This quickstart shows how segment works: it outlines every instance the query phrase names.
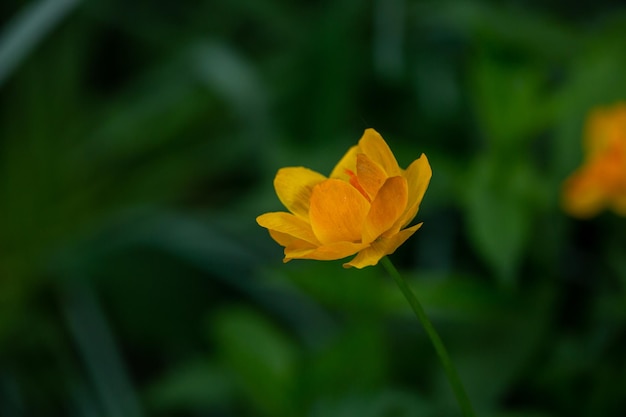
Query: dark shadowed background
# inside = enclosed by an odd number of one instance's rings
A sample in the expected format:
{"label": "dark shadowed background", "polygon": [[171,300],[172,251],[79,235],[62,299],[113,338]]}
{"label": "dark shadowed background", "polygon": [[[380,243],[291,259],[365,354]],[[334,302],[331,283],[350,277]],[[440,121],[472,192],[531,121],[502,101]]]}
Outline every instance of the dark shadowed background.
{"label": "dark shadowed background", "polygon": [[347,0],[323,1],[235,0],[231,1],[9,0],[0,4],[0,417],[44,416],[108,417],[175,416],[220,417],[432,417],[461,415],[433,350],[405,300],[381,267],[345,271],[340,262],[295,261],[282,264],[282,250],[254,220],[258,214],[282,209],[271,184],[274,174],[282,166],[305,166],[326,174],[368,126],[382,133],[404,168],[424,151],[434,174],[416,220],[425,224],[391,259],[410,280],[445,342],[480,417],[625,416],[626,407],[626,220],[608,212],[586,221],[569,218],[559,206],[561,183],[580,163],[583,127],[589,110],[626,99],[626,9],[616,1],[473,1]]}

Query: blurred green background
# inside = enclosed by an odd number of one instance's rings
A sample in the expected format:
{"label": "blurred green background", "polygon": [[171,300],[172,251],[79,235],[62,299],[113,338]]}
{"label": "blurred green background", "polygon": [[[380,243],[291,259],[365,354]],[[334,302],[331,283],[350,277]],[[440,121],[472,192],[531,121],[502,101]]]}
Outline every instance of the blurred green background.
{"label": "blurred green background", "polygon": [[279,167],[303,165],[326,174],[368,126],[383,134],[404,167],[423,152],[429,157],[434,175],[417,218],[425,225],[391,258],[411,283],[445,342],[480,417],[625,416],[626,408],[626,219],[607,213],[586,222],[568,218],[558,206],[561,181],[581,163],[581,135],[588,110],[626,99],[626,9],[616,1],[470,1],[350,0],[289,2],[261,0],[201,1],[7,0],[0,9],[0,416],[103,417],[176,416],[360,417],[459,416],[458,408],[431,345],[396,287],[380,267],[345,271],[338,262],[295,261],[282,265],[282,250],[254,220],[258,214],[282,209],[271,184]]}

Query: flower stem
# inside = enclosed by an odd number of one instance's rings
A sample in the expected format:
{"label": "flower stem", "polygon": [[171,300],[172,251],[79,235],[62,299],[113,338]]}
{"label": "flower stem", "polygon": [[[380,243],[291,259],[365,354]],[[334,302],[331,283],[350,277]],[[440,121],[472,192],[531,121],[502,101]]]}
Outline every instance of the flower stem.
{"label": "flower stem", "polygon": [[411,306],[415,314],[423,326],[433,345],[440,360],[458,403],[465,417],[476,417],[473,409],[462,383],[454,366],[441,339],[427,316],[420,303],[404,278],[399,273],[391,261],[388,257],[382,257],[381,262],[387,271],[394,279],[396,283]]}

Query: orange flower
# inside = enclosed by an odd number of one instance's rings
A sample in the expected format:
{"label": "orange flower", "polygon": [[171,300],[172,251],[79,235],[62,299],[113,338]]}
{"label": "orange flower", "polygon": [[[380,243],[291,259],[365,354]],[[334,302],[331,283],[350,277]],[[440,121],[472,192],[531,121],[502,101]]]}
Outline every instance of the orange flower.
{"label": "orange flower", "polygon": [[562,199],[564,210],[573,216],[581,218],[589,218],[608,208],[621,215],[626,215],[626,103],[621,103],[614,106],[595,110],[588,118],[583,145],[585,160],[582,166],[571,175],[564,183]]}
{"label": "orange flower", "polygon": [[416,215],[432,174],[427,158],[423,154],[405,170],[400,168],[393,154],[384,140],[374,129],[366,129],[357,146],[351,147],[333,170],[329,178],[303,167],[289,167],[280,169],[274,180],[274,186],[279,199],[290,212],[275,212],[263,214],[256,219],[259,225],[268,229],[272,238],[284,248],[284,262],[295,259],[336,260],[358,253],[359,254],[343,266],[360,268],[377,264],[382,257],[392,253],[419,228],[422,223],[406,228]]}

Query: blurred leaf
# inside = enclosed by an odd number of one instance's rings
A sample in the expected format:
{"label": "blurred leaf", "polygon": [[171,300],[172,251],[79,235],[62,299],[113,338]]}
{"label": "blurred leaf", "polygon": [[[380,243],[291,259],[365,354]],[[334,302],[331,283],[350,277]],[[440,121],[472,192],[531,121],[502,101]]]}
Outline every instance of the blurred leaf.
{"label": "blurred leaf", "polygon": [[241,56],[232,47],[216,42],[211,43],[201,43],[194,46],[191,55],[192,67],[198,78],[211,90],[219,94],[230,104],[246,126],[253,130],[259,129],[262,125],[267,123],[267,95],[254,67]]}
{"label": "blurred leaf", "polygon": [[211,321],[211,333],[217,345],[218,355],[233,373],[234,383],[242,389],[251,406],[269,416],[296,416],[297,401],[296,368],[298,357],[295,346],[282,331],[258,312],[245,307],[233,307],[219,312]]}
{"label": "blurred leaf", "polygon": [[516,411],[504,411],[485,414],[489,417],[550,417],[555,415],[550,413],[532,410],[526,410],[528,411],[520,410]]}
{"label": "blurred leaf", "polygon": [[352,417],[356,416],[363,417],[425,417],[438,415],[434,408],[423,399],[413,393],[402,392],[388,389],[383,391],[374,392],[365,396],[346,396],[336,401],[326,400],[317,401],[313,406],[310,417]]}
{"label": "blurred leaf", "polygon": [[224,408],[234,400],[234,386],[230,374],[221,369],[219,365],[210,362],[205,359],[198,359],[182,364],[157,380],[147,389],[146,396],[151,408],[157,413],[168,413],[185,411],[189,412],[205,410],[213,410],[217,408]]}
{"label": "blurred leaf", "polygon": [[[557,293],[553,287],[547,286],[531,289],[517,295],[514,301],[492,310],[491,316],[497,319],[451,324],[447,327],[443,337],[474,406],[479,410],[495,409],[496,405],[506,396],[515,385],[520,376],[532,370],[535,365],[534,356],[551,330],[552,323],[548,318]],[[448,382],[440,372],[438,390],[442,403],[447,404],[453,400]],[[502,295],[503,301],[507,300],[508,295]]]}
{"label": "blurred leaf", "polygon": [[19,388],[19,384],[13,376],[3,371],[0,375],[0,411],[1,415],[9,417],[17,417],[24,414],[23,399]]}
{"label": "blurred leaf", "polygon": [[217,104],[213,98],[200,90],[197,85],[180,75],[184,68],[179,65],[171,65],[153,74],[149,73],[134,83],[132,87],[116,97],[108,107],[102,111],[96,127],[84,145],[76,150],[77,158],[86,154],[97,160],[119,160],[123,158],[141,156],[170,144],[189,144],[190,140],[186,138],[200,119],[205,120],[208,115],[212,115]]}
{"label": "blurred leaf", "polygon": [[[545,320],[553,303],[555,294],[550,287],[535,289],[523,294],[497,290],[490,286],[465,278],[444,279],[444,277],[417,273],[410,283],[448,348],[453,362],[457,368],[473,403],[479,414],[487,414],[486,410],[492,409],[511,386],[519,375],[527,371],[526,367],[550,328],[550,322]],[[396,312],[402,312],[419,332],[423,332],[408,305],[395,286],[390,285],[386,291],[389,308]],[[440,404],[447,405],[446,412],[451,412],[456,406],[449,384],[438,361],[434,364],[438,381],[437,388]],[[425,357],[437,361],[434,351],[429,343],[429,352]]]}
{"label": "blurred leaf", "polygon": [[563,103],[571,109],[576,109],[582,104],[600,104],[624,99],[626,92],[626,81],[620,75],[620,71],[626,63],[626,58],[620,53],[626,45],[626,40],[622,37],[613,37],[603,33],[599,33],[594,37],[589,37],[582,43],[579,51],[569,64],[568,75],[565,86],[561,91]]}
{"label": "blurred leaf", "polygon": [[36,2],[31,2],[9,25],[5,26],[0,41],[0,87],[11,73],[37,44],[69,13],[73,10],[80,0],[40,0]]}
{"label": "blurred leaf", "polygon": [[388,366],[388,358],[386,350],[385,335],[380,319],[367,319],[363,317],[358,317],[345,323],[344,330],[315,351],[310,353],[306,360],[305,385],[309,394],[314,396],[311,401],[318,397],[339,397],[353,393],[366,393],[381,386]]}
{"label": "blurred leaf", "polygon": [[[237,109],[225,107],[213,91],[206,91],[200,82],[189,76],[192,58],[186,56],[145,76],[108,108],[101,112],[98,127],[90,134],[86,143],[68,152],[73,166],[84,171],[89,181],[100,189],[100,195],[107,195],[110,203],[127,204],[134,201],[140,203],[172,199],[188,193],[201,183],[206,185],[231,176],[237,179],[250,174],[252,161],[259,137],[263,136],[263,129],[255,129],[256,136],[240,128],[232,129],[238,122],[234,113]],[[215,203],[220,194],[206,190],[203,197]],[[109,172],[105,177],[101,172]]]}
{"label": "blurred leaf", "polygon": [[578,37],[576,30],[553,18],[526,7],[514,5],[505,5],[492,2],[461,0],[454,1],[418,3],[414,10],[416,18],[420,24],[442,31],[459,32],[472,38],[475,44],[483,45],[496,44],[505,45],[509,48],[522,48],[553,60],[556,57],[571,56],[578,52],[576,48]]}
{"label": "blurred leaf", "polygon": [[304,261],[307,265],[296,265],[288,267],[282,266],[286,271],[290,279],[300,288],[328,308],[344,312],[366,313],[374,313],[379,309],[380,303],[379,292],[381,280],[381,271],[377,268],[367,268],[362,270],[341,268],[341,264],[346,260],[334,262],[316,262]]}
{"label": "blurred leaf", "polygon": [[520,161],[512,165],[507,165],[492,154],[487,154],[481,158],[476,159],[468,175],[464,179],[463,190],[464,202],[466,209],[466,225],[469,236],[477,251],[492,270],[502,286],[515,284],[515,273],[518,269],[527,241],[530,236],[532,222],[537,203],[536,199],[539,183],[526,161]]}
{"label": "blurred leaf", "polygon": [[[610,251],[607,255],[608,259],[608,263],[611,267],[615,273],[618,279],[621,286],[621,293],[626,294],[626,260],[623,256],[623,252],[619,246],[615,245]],[[621,308],[617,311],[621,310],[623,317],[626,317],[626,298],[621,299]]]}
{"label": "blurred leaf", "polygon": [[[155,345],[164,351],[177,350],[180,346],[180,340],[194,337],[201,331],[193,319],[206,312],[207,304],[223,295],[223,291],[232,291],[263,300],[264,295],[258,282],[254,279],[253,268],[259,263],[251,249],[217,225],[217,219],[209,220],[183,213],[162,211],[154,208],[142,208],[121,213],[106,224],[101,225],[102,229],[76,247],[67,248],[53,259],[60,269],[79,269],[99,283],[101,291],[112,300],[112,310],[122,322],[122,328],[137,349],[151,349]],[[162,309],[174,300],[184,300],[183,304],[171,311]]]}
{"label": "blurred leaf", "polygon": [[508,65],[497,61],[485,54],[481,54],[475,59],[475,63],[472,69],[471,87],[475,101],[474,109],[478,114],[478,119],[491,146],[499,150],[514,152],[522,146],[527,146],[529,140],[533,139],[533,134],[546,126],[552,115],[547,106],[547,99],[542,89],[544,82],[544,75],[539,69],[527,64]]}
{"label": "blurred leaf", "polygon": [[66,301],[65,312],[68,327],[74,339],[77,351],[84,363],[88,371],[100,404],[106,414],[124,417],[140,417],[144,415],[143,411],[121,356],[119,347],[107,320],[91,288],[78,280],[68,282],[64,289]]}
{"label": "blurred leaf", "polygon": [[[470,397],[479,414],[486,414],[484,410],[493,409],[501,396],[505,394],[517,377],[526,370],[525,366],[539,346],[550,325],[545,319],[554,299],[554,291],[549,288],[540,288],[523,294],[497,290],[468,277],[449,277],[417,273],[409,283],[419,298],[445,343],[464,383]],[[390,312],[402,313],[426,339],[424,333],[406,301],[394,285],[389,285],[385,293]],[[437,388],[441,404],[447,404],[446,412],[450,412],[456,406],[449,385],[436,358],[433,348],[428,344],[428,351],[423,360],[433,360],[438,382]]]}
{"label": "blurred leaf", "polygon": [[505,166],[491,154],[476,160],[467,176],[465,188],[467,229],[475,248],[492,270],[501,285],[514,285],[518,269],[527,241],[530,236],[533,216],[533,208],[529,201],[534,193],[536,180],[523,160],[512,166]]}
{"label": "blurred leaf", "polygon": [[[410,274],[404,273],[410,281],[410,285],[422,303],[431,318],[435,320],[447,320],[471,323],[475,322],[500,324],[506,322],[508,318],[507,313],[508,309],[518,306],[519,301],[512,294],[499,292],[493,286],[482,283],[475,277],[467,276],[457,276],[450,274],[436,274],[420,271]],[[382,294],[386,311],[393,314],[402,314],[412,318],[414,314],[405,298],[395,284],[390,282],[384,288]]]}

